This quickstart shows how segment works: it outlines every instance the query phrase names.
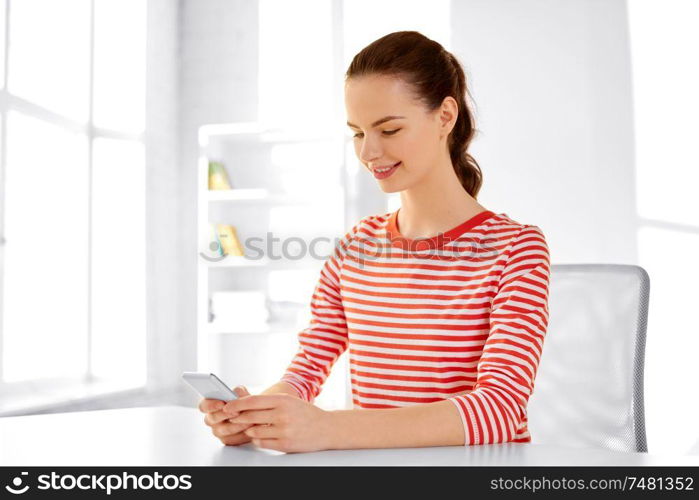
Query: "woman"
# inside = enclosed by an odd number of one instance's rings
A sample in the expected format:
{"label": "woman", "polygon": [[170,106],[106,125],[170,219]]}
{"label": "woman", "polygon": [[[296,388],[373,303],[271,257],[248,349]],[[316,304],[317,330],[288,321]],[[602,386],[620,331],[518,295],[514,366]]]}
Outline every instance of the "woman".
{"label": "woman", "polygon": [[[312,323],[299,334],[299,350],[279,382],[259,395],[250,396],[244,388],[235,388],[241,399],[227,403],[206,399],[199,404],[206,423],[224,444],[235,445],[251,441],[260,447],[290,452],[332,449],[464,445],[532,441],[527,428],[527,402],[531,395],[548,322],[549,253],[545,237],[537,226],[517,223],[505,214],[491,212],[475,201],[483,179],[478,163],[466,152],[475,132],[473,116],[467,104],[465,77],[460,63],[438,43],[410,30],[382,36],[355,56],[346,74],[345,102],[357,156],[385,193],[400,192],[401,206],[396,212],[364,217],[346,234],[324,265],[311,301]],[[354,410],[325,411],[312,404],[336,359],[349,349]]]}

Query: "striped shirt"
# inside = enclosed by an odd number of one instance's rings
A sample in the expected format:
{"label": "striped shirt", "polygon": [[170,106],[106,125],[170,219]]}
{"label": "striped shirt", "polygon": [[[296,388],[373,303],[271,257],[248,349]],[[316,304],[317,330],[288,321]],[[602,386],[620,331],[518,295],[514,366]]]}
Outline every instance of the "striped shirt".
{"label": "striped shirt", "polygon": [[412,240],[401,236],[397,223],[398,211],[362,218],[341,240],[323,266],[311,300],[311,323],[299,333],[299,349],[282,377],[305,401],[314,401],[337,358],[348,349],[354,408],[393,408],[448,399],[458,409],[464,429],[466,445],[532,441],[527,424],[527,404],[533,388],[548,322],[549,254],[545,238],[539,227],[517,223],[506,215],[485,210],[447,232],[434,237]]}

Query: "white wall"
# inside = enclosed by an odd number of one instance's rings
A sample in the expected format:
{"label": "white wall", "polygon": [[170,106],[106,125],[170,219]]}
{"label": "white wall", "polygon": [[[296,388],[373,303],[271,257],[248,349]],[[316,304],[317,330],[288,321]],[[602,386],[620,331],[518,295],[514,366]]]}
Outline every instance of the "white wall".
{"label": "white wall", "polygon": [[180,56],[179,81],[179,155],[177,163],[180,177],[178,212],[179,230],[182,239],[179,247],[179,307],[177,311],[177,331],[183,343],[182,362],[185,370],[196,370],[197,292],[197,185],[198,129],[202,124],[257,120],[258,29],[258,5],[256,1],[242,0],[181,0],[179,27]]}
{"label": "white wall", "polygon": [[178,211],[179,203],[178,138],[179,60],[178,3],[170,0],[149,0],[147,15],[146,152],[147,254],[147,285],[148,385],[151,390],[177,389],[180,359],[184,353],[181,334],[178,330],[179,319],[175,312],[179,310],[180,266],[179,262],[182,234],[179,230]]}
{"label": "white wall", "polygon": [[[645,370],[645,407],[649,451],[657,453],[685,453],[699,437],[694,424],[699,404],[692,396],[699,371],[695,362],[698,328],[692,314],[696,294],[691,286],[699,276],[699,268],[693,258],[699,245],[699,206],[691,193],[696,187],[698,153],[691,145],[699,130],[695,117],[699,106],[694,89],[699,75],[695,65],[686,64],[696,53],[698,10],[692,0],[666,2],[611,0],[473,0],[452,2],[452,50],[464,64],[477,108],[478,135],[472,149],[485,174],[480,200],[488,208],[506,213],[520,222],[538,224],[547,236],[553,264],[592,262],[640,264],[650,273],[651,287]],[[632,13],[630,37],[628,8]]]}
{"label": "white wall", "polygon": [[467,70],[467,82],[477,106],[477,127],[481,132],[474,141],[473,152],[484,173],[484,184],[479,198],[484,206],[507,214],[520,222],[538,224],[547,236],[553,262],[598,262],[637,263],[634,168],[633,119],[627,21],[624,0],[526,0],[470,0],[452,2],[452,48]]}

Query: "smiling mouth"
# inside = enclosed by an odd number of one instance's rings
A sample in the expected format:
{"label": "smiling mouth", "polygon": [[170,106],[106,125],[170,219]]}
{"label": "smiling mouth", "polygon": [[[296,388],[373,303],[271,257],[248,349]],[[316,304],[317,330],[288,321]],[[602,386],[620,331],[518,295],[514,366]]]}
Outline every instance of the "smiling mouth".
{"label": "smiling mouth", "polygon": [[374,177],[379,180],[387,179],[389,177],[403,164],[400,161],[393,166],[377,169],[373,169],[372,172]]}
{"label": "smiling mouth", "polygon": [[377,168],[372,169],[373,172],[384,173],[397,166],[401,163],[400,161],[395,164],[387,167]]}

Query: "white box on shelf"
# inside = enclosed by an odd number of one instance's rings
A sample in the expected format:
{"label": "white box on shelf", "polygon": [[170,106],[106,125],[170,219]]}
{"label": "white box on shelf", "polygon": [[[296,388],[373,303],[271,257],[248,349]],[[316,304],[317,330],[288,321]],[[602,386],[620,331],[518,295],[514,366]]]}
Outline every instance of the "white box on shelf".
{"label": "white box on shelf", "polygon": [[256,291],[218,291],[211,294],[211,307],[214,318],[212,325],[215,330],[234,332],[262,332],[268,330],[267,322],[269,318],[269,312],[266,306],[265,293]]}

